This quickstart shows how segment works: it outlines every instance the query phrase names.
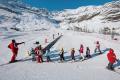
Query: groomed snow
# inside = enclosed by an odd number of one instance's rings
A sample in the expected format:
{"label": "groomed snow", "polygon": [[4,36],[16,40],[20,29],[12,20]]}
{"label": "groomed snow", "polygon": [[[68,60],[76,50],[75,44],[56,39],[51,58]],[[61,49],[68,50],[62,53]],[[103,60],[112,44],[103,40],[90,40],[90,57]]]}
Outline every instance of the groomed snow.
{"label": "groomed snow", "polygon": [[[30,60],[25,61],[11,64],[0,66],[0,80],[118,80],[120,79],[120,75],[114,72],[106,70],[105,68],[108,63],[106,56],[107,51],[104,54],[97,56],[85,61],[81,62],[70,62],[58,63],[59,61],[50,62],[50,63],[45,62],[41,64],[34,62],[33,62]],[[92,33],[90,34],[77,32],[60,30],[52,29],[48,31],[34,32],[7,32],[0,36],[0,65],[8,62],[12,53],[10,51],[7,47],[7,46],[13,38],[17,40],[17,42],[26,41],[26,43],[22,45],[19,46],[19,53],[17,59],[27,58],[27,59],[31,58],[27,55],[26,51],[35,46],[32,44],[36,41],[40,41],[40,42],[43,46],[48,45],[44,43],[44,39],[47,37],[49,42],[53,41],[52,36],[53,33],[56,34],[56,38],[57,36],[58,31],[59,32],[63,34],[63,37],[52,47],[51,51],[59,50],[62,46],[64,48],[67,53],[66,52],[65,56],[70,55],[70,50],[71,48],[75,48],[76,52],[76,55],[79,55],[78,50],[80,46],[80,44],[83,44],[85,48],[86,47],[89,46],[91,50],[91,54],[93,54],[93,51],[95,47],[95,41],[98,40],[99,40],[101,45],[101,49],[103,50],[107,48],[112,48],[116,51],[115,52],[119,59],[120,58],[119,54],[120,50],[120,44],[119,46],[120,41],[119,40],[120,40],[119,36],[115,36],[119,39],[116,41],[111,40],[109,35],[104,35]],[[52,53],[55,54],[57,53]]]}

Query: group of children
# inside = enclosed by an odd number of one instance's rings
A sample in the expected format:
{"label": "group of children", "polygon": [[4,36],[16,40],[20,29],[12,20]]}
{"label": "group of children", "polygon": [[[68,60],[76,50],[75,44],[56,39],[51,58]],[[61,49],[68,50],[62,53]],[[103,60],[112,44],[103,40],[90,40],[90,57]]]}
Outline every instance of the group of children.
{"label": "group of children", "polygon": [[[32,56],[32,61],[37,61],[38,63],[42,63],[43,61],[43,54],[46,56],[47,60],[47,62],[51,61],[50,56],[50,49],[45,50],[45,48],[44,50],[40,44],[39,46],[39,42],[36,42],[36,46],[37,45],[35,48],[31,48],[31,50],[29,54],[30,55]],[[8,63],[12,63],[18,61],[16,59],[18,52],[19,48],[18,50],[18,45],[25,43],[25,42],[18,43],[13,39],[9,45],[8,46],[9,50],[10,48],[13,54],[11,58],[11,61]],[[109,62],[107,68],[111,70],[114,70],[113,64],[117,61],[119,60],[117,59],[113,49],[110,49],[107,55],[108,60]],[[79,52],[81,56],[82,60],[85,60],[85,58],[91,58],[90,51],[89,47],[86,47],[86,56],[84,56],[84,47],[81,43],[80,47]],[[60,55],[59,53],[60,57],[60,61],[64,61],[65,60],[64,53],[65,53],[63,47],[60,51]],[[100,45],[98,40],[96,43],[96,47],[94,52],[96,53],[97,50],[99,53],[99,54],[103,54],[102,53],[100,49]],[[75,55],[74,57],[75,53],[75,49],[73,47],[71,50],[71,56],[72,60],[75,60]]]}
{"label": "group of children", "polygon": [[[29,54],[30,55],[32,56],[32,61],[37,61],[39,63],[43,62],[43,58],[41,57],[43,57],[43,53],[46,58],[48,63],[49,62],[52,61],[50,57],[50,49],[48,49],[44,50],[41,45],[38,45],[40,43],[35,43],[37,44],[37,47],[35,49],[31,48],[31,50]],[[86,47],[86,54],[84,57],[84,47],[82,43],[80,46],[79,52],[82,59],[81,58],[82,61],[86,59],[87,57],[87,59],[90,58],[91,58],[90,51],[89,47]],[[65,51],[64,53],[64,48],[61,48],[60,53],[59,51],[60,61],[65,61],[65,56],[64,58]],[[100,49],[100,45],[98,40],[96,43],[95,53],[97,50],[98,50],[100,54],[102,53]],[[75,60],[75,50],[73,47],[71,50],[71,56],[72,60]]]}
{"label": "group of children", "polygon": [[[84,47],[82,43],[80,46],[79,52],[82,59],[81,58],[82,61],[86,59],[87,57],[87,59],[90,58],[91,58],[90,50],[89,47],[86,47],[86,55],[84,55]],[[62,48],[60,52],[60,59],[61,61],[65,60],[64,55],[64,49]],[[95,49],[95,54],[98,49],[99,53],[99,54],[103,54],[102,53],[100,49],[100,45],[98,41],[96,44],[97,45]],[[72,60],[75,60],[75,49],[73,47],[71,50],[71,56]]]}
{"label": "group of children", "polygon": [[[87,59],[90,58],[91,58],[90,50],[89,47],[86,47],[86,56],[84,56],[84,47],[82,43],[80,46],[79,52],[82,59],[81,58],[82,61],[86,59],[87,57]],[[100,49],[100,45],[98,40],[96,43],[96,47],[94,52],[96,53],[97,49],[99,53],[99,54],[103,54],[102,53]],[[72,60],[75,60],[75,49],[73,47],[71,50],[71,56]],[[61,62],[63,59],[64,61],[64,49],[62,47],[60,57]]]}

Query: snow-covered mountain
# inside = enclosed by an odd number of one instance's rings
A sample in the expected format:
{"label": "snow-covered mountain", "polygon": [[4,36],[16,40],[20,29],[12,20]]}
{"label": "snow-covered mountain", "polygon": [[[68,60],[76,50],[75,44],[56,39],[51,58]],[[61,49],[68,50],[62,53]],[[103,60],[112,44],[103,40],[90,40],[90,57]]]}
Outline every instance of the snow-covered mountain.
{"label": "snow-covered mountain", "polygon": [[[107,3],[103,5],[97,6],[83,6],[76,9],[66,9],[62,11],[52,12],[50,12],[46,9],[41,9],[29,6],[30,5],[25,4],[18,0],[4,0],[6,1],[2,1],[0,5],[0,30],[6,30],[13,29],[21,31],[39,30],[44,30],[49,29],[52,27],[59,27],[63,29],[74,30],[92,32],[99,32],[107,28],[109,30],[113,28],[119,29],[120,28],[120,0]],[[119,32],[120,30],[118,30],[118,31]]]}
{"label": "snow-covered mountain", "polygon": [[76,9],[67,9],[63,11],[57,12],[55,12],[53,13],[54,17],[52,17],[60,22],[60,24],[61,28],[66,29],[72,29],[72,30],[76,29],[79,30],[77,29],[81,30],[86,29],[90,31],[91,32],[95,31],[97,32],[101,29],[105,27],[114,28],[112,27],[117,28],[119,28],[120,26],[119,27],[120,23],[120,0],[119,1],[115,1],[107,3],[103,5],[97,6],[86,6],[80,7]]}
{"label": "snow-covered mountain", "polygon": [[5,0],[5,2],[1,3],[0,6],[0,30],[3,30],[1,31],[6,30],[13,29],[19,31],[23,31],[38,30],[43,30],[50,29],[52,27],[59,27],[59,25],[55,23],[57,22],[49,17],[51,17],[50,15],[51,13],[45,9],[40,9],[32,7],[31,7],[28,5],[22,3],[22,2],[14,0],[12,1],[8,1],[8,2]]}

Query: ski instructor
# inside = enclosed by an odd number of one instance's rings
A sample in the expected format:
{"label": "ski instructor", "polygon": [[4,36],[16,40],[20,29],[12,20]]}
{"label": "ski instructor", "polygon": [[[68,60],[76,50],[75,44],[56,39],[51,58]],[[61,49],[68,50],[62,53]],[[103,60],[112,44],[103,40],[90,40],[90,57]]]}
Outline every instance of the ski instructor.
{"label": "ski instructor", "polygon": [[18,45],[25,43],[26,42],[16,43],[16,42],[13,38],[12,42],[8,45],[8,48],[10,48],[13,54],[11,58],[11,61],[8,63],[12,63],[18,61],[16,59],[18,52]]}

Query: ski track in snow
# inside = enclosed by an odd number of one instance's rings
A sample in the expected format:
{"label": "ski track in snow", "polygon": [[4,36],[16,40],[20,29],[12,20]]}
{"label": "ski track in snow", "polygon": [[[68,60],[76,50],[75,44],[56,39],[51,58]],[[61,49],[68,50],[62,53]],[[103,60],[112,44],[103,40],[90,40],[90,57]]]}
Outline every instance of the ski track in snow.
{"label": "ski track in snow", "polygon": [[[51,62],[45,62],[41,64],[37,63],[38,62],[33,62],[30,60],[23,61],[10,64],[2,66],[0,66],[0,80],[118,80],[120,79],[120,75],[116,73],[105,69],[105,68],[108,63],[108,61],[106,55],[107,51],[103,54],[81,62],[80,61],[76,62],[67,62],[59,63],[59,61]],[[71,31],[57,30],[58,31],[53,30],[55,31],[44,31],[38,32],[20,33],[13,33],[17,35],[22,35],[23,36],[19,36],[13,37],[18,41],[16,42],[26,41],[26,43],[22,45],[19,46],[19,53],[17,59],[23,59],[27,57],[29,59],[30,57],[25,53],[32,47],[34,47],[34,44],[32,44],[36,41],[40,41],[40,42],[43,46],[43,47],[48,44],[45,44],[44,40],[47,36],[48,40],[48,42],[50,42],[54,39],[52,39],[52,35],[54,32],[57,36],[57,32],[62,32],[64,36],[51,48],[51,52],[53,52],[53,54],[58,54],[60,49],[63,47],[65,50],[65,56],[69,56],[70,54],[70,49],[74,47],[76,51],[76,55],[79,55],[78,49],[79,51],[80,44],[83,44],[85,49],[88,45],[90,47],[91,53],[92,54],[94,54],[95,42],[97,40],[99,40],[101,45],[101,49],[103,50],[107,48],[113,48],[118,58],[120,58],[119,54],[120,50],[120,45],[117,43],[120,43],[119,39],[120,39],[118,35],[118,41],[114,41],[110,40],[110,36],[106,36],[98,34],[92,33],[91,34],[75,32]],[[11,53],[7,46],[10,42],[12,38],[5,39],[2,37],[0,37],[1,38],[0,45],[0,65],[6,63],[10,60]],[[6,33],[5,35],[10,35]],[[58,56],[54,57],[57,58],[57,57]],[[24,35],[21,34],[26,34]]]}

